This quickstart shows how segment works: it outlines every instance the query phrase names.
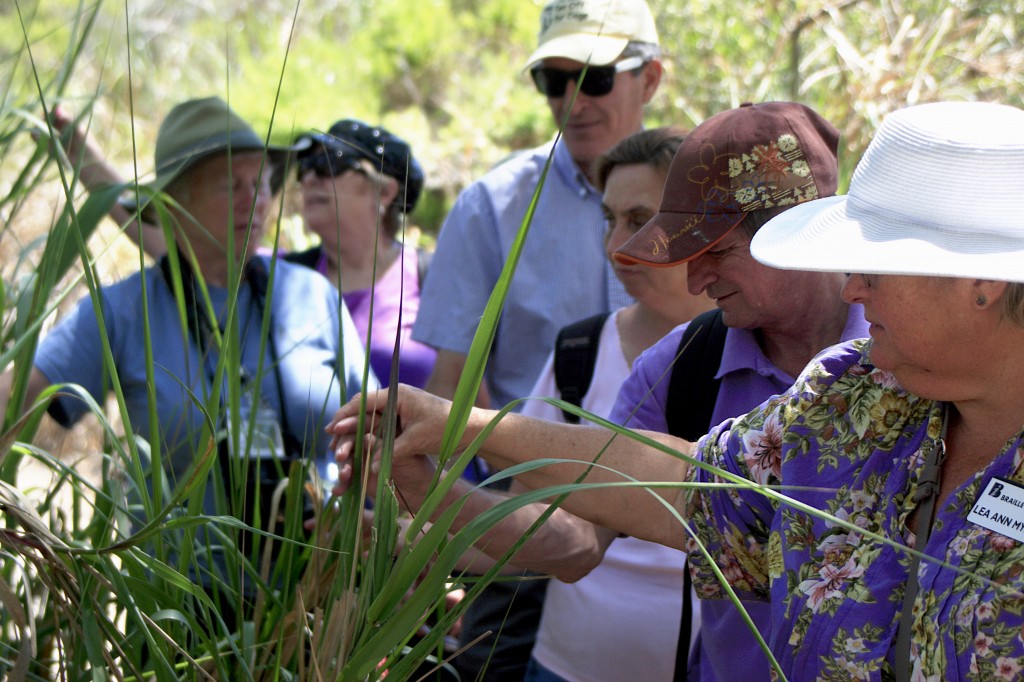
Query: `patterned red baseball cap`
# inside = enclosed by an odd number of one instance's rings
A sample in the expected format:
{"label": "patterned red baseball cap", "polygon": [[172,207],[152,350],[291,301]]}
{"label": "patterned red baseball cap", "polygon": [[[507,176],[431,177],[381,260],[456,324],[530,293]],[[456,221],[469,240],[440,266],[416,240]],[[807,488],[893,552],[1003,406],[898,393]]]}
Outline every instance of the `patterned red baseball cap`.
{"label": "patterned red baseball cap", "polygon": [[628,264],[636,263],[654,266],[673,266],[697,257],[723,238],[753,210],[787,207],[836,193],[838,176],[837,152],[839,133],[830,123],[805,105],[791,102],[769,102],[742,105],[709,118],[693,130],[680,146],[669,169],[659,212],[614,254],[615,260]]}

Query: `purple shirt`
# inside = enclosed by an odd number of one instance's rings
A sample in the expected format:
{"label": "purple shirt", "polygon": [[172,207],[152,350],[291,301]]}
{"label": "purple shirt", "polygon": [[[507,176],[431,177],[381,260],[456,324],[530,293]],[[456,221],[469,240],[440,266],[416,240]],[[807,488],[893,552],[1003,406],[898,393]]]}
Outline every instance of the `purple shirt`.
{"label": "purple shirt", "polygon": [[[789,680],[891,680],[896,663],[894,648],[910,560],[905,548],[915,543],[907,524],[924,468],[924,451],[935,446],[941,433],[943,405],[904,391],[892,375],[870,365],[870,342],[861,340],[823,351],[790,390],[742,417],[724,422],[700,441],[697,458],[745,479],[771,487],[830,517],[824,518],[747,489],[693,488],[685,511],[693,528],[739,597],[771,601],[771,649]],[[1019,679],[1024,671],[1024,543],[991,529],[989,522],[967,520],[972,507],[990,506],[987,485],[1019,486],[1024,480],[1024,440],[1018,432],[989,463],[937,504],[935,521],[917,574],[920,586],[914,606],[910,660],[914,680]],[[722,589],[699,551],[690,554],[695,586],[704,597],[722,597]],[[699,482],[724,480],[696,466],[690,476]],[[1007,526],[1021,526],[1024,513],[1014,511]]]}
{"label": "purple shirt", "polygon": [[400,339],[398,381],[421,388],[430,376],[436,359],[436,350],[411,338],[412,327],[419,310],[420,296],[418,265],[419,254],[415,249],[407,248],[402,250],[403,256],[389,267],[373,288],[345,292],[342,296],[364,343],[370,326],[371,300],[373,304],[373,322],[367,347],[371,366],[382,386],[387,386],[390,378],[392,358],[395,350],[396,338]]}
{"label": "purple shirt", "polygon": [[[722,380],[712,417],[712,424],[746,413],[770,397],[784,392],[792,386],[794,378],[772,364],[759,347],[754,333],[750,330],[729,328],[726,334],[722,358],[716,377]],[[764,671],[760,679],[768,680],[768,662],[752,634],[731,601],[701,600],[700,680],[729,682],[752,679],[753,671]],[[634,428],[668,433],[665,414],[670,375],[666,370],[673,362],[688,323],[679,326],[638,357],[629,376],[621,388],[609,420]],[[868,324],[864,321],[862,305],[852,305],[842,337],[844,341],[868,336]],[[767,603],[751,602],[743,605],[767,641],[770,630],[770,609]]]}

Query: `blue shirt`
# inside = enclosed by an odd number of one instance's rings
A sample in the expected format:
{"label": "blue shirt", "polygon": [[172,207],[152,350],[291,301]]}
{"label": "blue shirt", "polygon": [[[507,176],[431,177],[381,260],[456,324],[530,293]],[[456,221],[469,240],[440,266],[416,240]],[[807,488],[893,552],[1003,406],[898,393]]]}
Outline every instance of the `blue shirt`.
{"label": "blue shirt", "polygon": [[[256,377],[261,344],[265,352],[263,372],[259,379],[260,399],[281,417],[305,456],[315,459],[321,474],[327,477],[333,468],[324,427],[345,399],[360,390],[366,354],[351,319],[333,286],[323,277],[307,269],[278,260],[270,297],[272,343],[260,343],[263,308],[254,300],[249,286],[241,285],[237,302],[243,373]],[[159,267],[152,267],[100,290],[105,328],[134,434],[150,438],[149,400],[144,343],[142,281],[145,277],[154,362],[154,388],[162,451],[171,483],[179,482],[194,459],[203,425],[203,415],[193,396],[202,404],[209,397],[216,361],[216,349],[204,360],[199,342],[183,329],[174,299]],[[101,405],[110,386],[92,301],[86,297],[39,345],[34,363],[51,383],[78,384]],[[88,411],[88,404],[79,397],[67,395],[57,399],[52,411],[62,424],[69,427]],[[211,286],[210,298],[219,315],[226,304],[227,290]],[[370,372],[369,388],[379,385]]]}
{"label": "blue shirt", "polygon": [[[485,376],[494,408],[528,395],[548,356],[560,328],[576,320],[632,303],[612,270],[604,251],[605,223],[601,209],[601,195],[584,177],[563,143],[559,141],[502,314]],[[516,237],[553,144],[522,152],[495,168],[461,193],[442,228],[429,275],[425,281],[412,338],[439,349],[468,353],[475,330]]]}

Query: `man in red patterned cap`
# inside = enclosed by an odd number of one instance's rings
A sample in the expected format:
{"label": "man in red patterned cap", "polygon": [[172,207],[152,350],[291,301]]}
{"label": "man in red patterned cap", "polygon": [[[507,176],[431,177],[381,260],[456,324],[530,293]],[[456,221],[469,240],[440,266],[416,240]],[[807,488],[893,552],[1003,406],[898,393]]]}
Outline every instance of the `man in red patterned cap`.
{"label": "man in red patterned cap", "polygon": [[[788,389],[815,353],[840,341],[868,336],[862,307],[841,301],[842,274],[776,270],[753,260],[749,248],[753,234],[771,218],[792,207],[836,192],[838,131],[808,107],[787,101],[742,106],[713,116],[692,131],[678,149],[668,175],[659,213],[617,252],[616,259],[658,267],[688,262],[688,287],[691,294],[707,293],[718,306],[713,317],[702,315],[688,325],[682,325],[638,357],[622,387],[609,420],[634,428],[682,436],[691,441],[725,419],[745,413],[769,398]],[[770,666],[739,612],[721,593],[705,595],[714,598],[701,601],[701,640],[693,658],[702,680],[768,680]],[[404,434],[415,433],[416,444],[396,440],[392,475],[408,500],[429,482],[434,465],[420,453],[431,452],[430,435],[440,434],[445,422],[424,416],[432,397],[403,391],[397,402]],[[490,439],[482,456],[499,467],[547,456],[591,459],[608,444],[608,432],[569,426],[556,433],[530,424],[515,432],[524,438],[516,447],[491,449]],[[580,472],[572,467],[544,467],[517,475],[528,487],[573,481]],[[572,495],[567,502],[589,500],[597,504],[573,509],[586,518],[601,518],[592,508],[619,509],[615,490]],[[763,635],[770,633],[768,609],[763,601],[744,602],[744,606]],[[469,520],[492,502],[476,491],[461,512]],[[487,552],[498,556],[519,537],[510,532],[508,546],[489,538]],[[468,438],[494,414],[482,411],[470,419]],[[692,380],[702,372],[693,365],[707,365],[709,377],[695,390]],[[339,415],[355,414],[359,406],[351,401]],[[719,344],[712,359],[699,347]],[[530,566],[522,551],[514,557],[517,565]],[[622,479],[593,470],[589,478]],[[557,678],[572,680],[572,671],[558,670]],[[575,545],[566,540],[566,553],[579,549],[579,534]],[[698,547],[686,546],[691,558],[700,556]],[[543,431],[549,440],[532,439],[532,434]],[[725,326],[717,342],[711,330]],[[518,416],[506,422],[518,430]],[[370,402],[384,403],[377,393]],[[601,462],[615,467],[604,454]]]}

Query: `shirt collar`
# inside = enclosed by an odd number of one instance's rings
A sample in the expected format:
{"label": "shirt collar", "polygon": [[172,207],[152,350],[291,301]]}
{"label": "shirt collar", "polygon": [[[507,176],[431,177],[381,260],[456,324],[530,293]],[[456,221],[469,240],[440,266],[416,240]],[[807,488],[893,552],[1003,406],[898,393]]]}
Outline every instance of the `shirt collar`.
{"label": "shirt collar", "polygon": [[597,190],[587,179],[571,155],[563,138],[558,138],[554,151],[553,168],[567,185],[571,189],[582,197],[591,194],[598,194]]}
{"label": "shirt collar", "polygon": [[[720,379],[732,372],[751,370],[763,375],[792,384],[796,379],[771,363],[760,348],[755,335],[752,330],[731,328],[727,330],[720,366],[715,379]],[[863,307],[859,304],[853,304],[849,306],[847,321],[839,342],[868,337],[868,323],[864,320]]]}

